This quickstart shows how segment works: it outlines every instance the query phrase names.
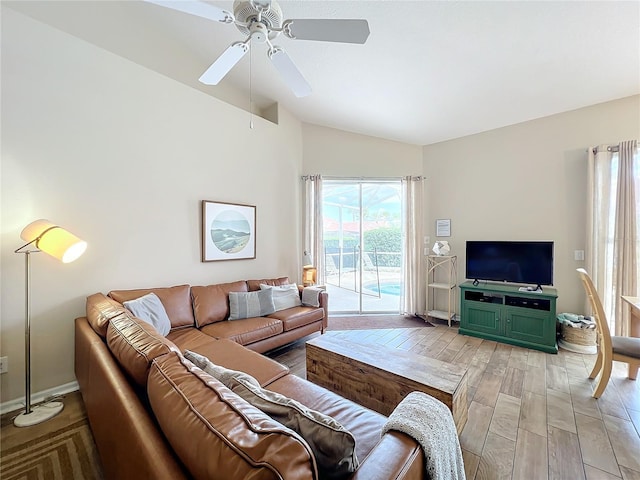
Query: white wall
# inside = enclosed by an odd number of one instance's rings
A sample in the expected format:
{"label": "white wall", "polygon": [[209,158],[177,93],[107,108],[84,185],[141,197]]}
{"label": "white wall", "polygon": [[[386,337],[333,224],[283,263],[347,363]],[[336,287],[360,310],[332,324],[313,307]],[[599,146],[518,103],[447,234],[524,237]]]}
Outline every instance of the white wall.
{"label": "white wall", "polygon": [[303,123],[302,127],[303,141],[303,170],[305,174],[319,174],[329,176],[354,177],[397,177],[422,174],[422,151],[421,147],[314,125]]}
{"label": "white wall", "polygon": [[584,295],[575,270],[585,264],[574,260],[574,250],[585,250],[586,217],[587,147],[605,143],[614,143],[640,137],[640,96],[634,96],[450,141],[424,147],[424,170],[427,177],[427,232],[435,242],[435,219],[451,218],[451,252],[458,255],[459,279],[464,280],[465,240],[551,240],[555,242],[554,283],[558,290],[558,311],[583,313]]}
{"label": "white wall", "polygon": [[[286,112],[279,111],[279,126],[254,117],[255,129],[249,129],[249,114],[238,109],[22,15],[2,5],[2,104],[1,333],[0,354],[9,357],[9,373],[1,376],[2,402],[22,397],[24,390],[24,285],[23,256],[12,252],[21,245],[20,232],[30,221],[43,217],[62,225],[89,242],[87,253],[73,264],[64,265],[44,254],[32,255],[32,392],[36,392],[73,381],[74,318],[83,315],[86,295],[122,288],[214,283],[249,278],[288,275],[297,281],[300,269],[299,207],[302,148],[301,124]],[[257,258],[252,260],[200,263],[200,201],[204,199],[257,205]]]}

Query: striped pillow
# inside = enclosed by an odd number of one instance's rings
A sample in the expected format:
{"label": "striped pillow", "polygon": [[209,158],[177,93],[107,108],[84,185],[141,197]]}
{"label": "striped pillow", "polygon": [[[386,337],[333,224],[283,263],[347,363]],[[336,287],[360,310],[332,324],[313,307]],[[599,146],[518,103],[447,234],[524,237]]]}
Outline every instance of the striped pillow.
{"label": "striped pillow", "polygon": [[268,315],[275,312],[272,290],[270,289],[250,292],[229,292],[230,313],[229,320],[234,320]]}
{"label": "striped pillow", "polygon": [[273,286],[264,284],[260,284],[260,290],[271,290],[272,292],[275,311],[278,311],[302,305],[298,288],[296,284],[289,284],[278,286]]}

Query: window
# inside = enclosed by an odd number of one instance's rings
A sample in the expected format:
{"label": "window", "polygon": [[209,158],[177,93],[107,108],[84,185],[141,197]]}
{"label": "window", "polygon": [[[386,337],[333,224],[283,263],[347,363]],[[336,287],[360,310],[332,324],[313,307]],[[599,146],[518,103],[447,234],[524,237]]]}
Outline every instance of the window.
{"label": "window", "polygon": [[[592,234],[589,270],[594,280],[613,334],[618,335],[628,335],[627,309],[623,306],[620,296],[625,295],[638,296],[640,284],[640,155],[635,142],[622,142],[619,149],[600,147],[591,159],[591,170],[593,178],[591,203],[592,219]],[[625,145],[634,145],[630,150],[633,152],[626,162],[621,156]]]}

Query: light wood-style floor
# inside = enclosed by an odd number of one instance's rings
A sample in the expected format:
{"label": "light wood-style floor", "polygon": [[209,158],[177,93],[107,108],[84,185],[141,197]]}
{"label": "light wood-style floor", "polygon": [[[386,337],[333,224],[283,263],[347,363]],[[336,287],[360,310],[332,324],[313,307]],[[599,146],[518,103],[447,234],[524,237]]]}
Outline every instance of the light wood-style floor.
{"label": "light wood-style floor", "polygon": [[[357,342],[373,343],[413,352],[424,357],[426,369],[430,358],[461,364],[468,368],[469,398],[469,419],[460,437],[468,480],[501,479],[534,480],[544,479],[583,480],[640,480],[640,382],[626,379],[626,365],[615,363],[611,381],[600,400],[591,397],[594,382],[587,379],[595,360],[595,355],[582,355],[562,350],[555,355],[461,335],[455,328],[437,324],[435,328],[408,328],[369,330],[329,331],[325,335],[336,335]],[[288,366],[294,374],[305,377],[305,350],[303,341],[269,355]]]}
{"label": "light wood-style floor", "polygon": [[8,449],[45,435],[56,431],[62,428],[86,417],[86,412],[80,392],[76,391],[68,394],[63,397],[64,408],[60,414],[45,422],[25,428],[20,428],[13,425],[13,418],[25,410],[24,408],[18,411],[10,412],[3,415],[0,419],[0,450]]}

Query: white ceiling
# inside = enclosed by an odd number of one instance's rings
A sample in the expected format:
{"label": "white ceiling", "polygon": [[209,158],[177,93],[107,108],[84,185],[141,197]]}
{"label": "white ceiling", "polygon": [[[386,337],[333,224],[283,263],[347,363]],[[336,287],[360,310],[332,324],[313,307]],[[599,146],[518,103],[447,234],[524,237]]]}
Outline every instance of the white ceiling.
{"label": "white ceiling", "polygon": [[[273,41],[287,51],[314,90],[310,97],[298,99],[288,90],[267,58],[265,45],[258,45],[216,86],[203,86],[196,80],[231,42],[245,39],[235,26],[219,23],[139,1],[2,1],[2,4],[244,109],[249,109],[249,87],[256,108],[278,102],[304,122],[415,144],[423,145],[451,139],[640,93],[640,1],[526,1],[522,2],[446,1],[280,1],[285,18],[366,18],[372,34],[364,45],[292,40],[282,36]],[[231,11],[232,0],[210,2]]]}

